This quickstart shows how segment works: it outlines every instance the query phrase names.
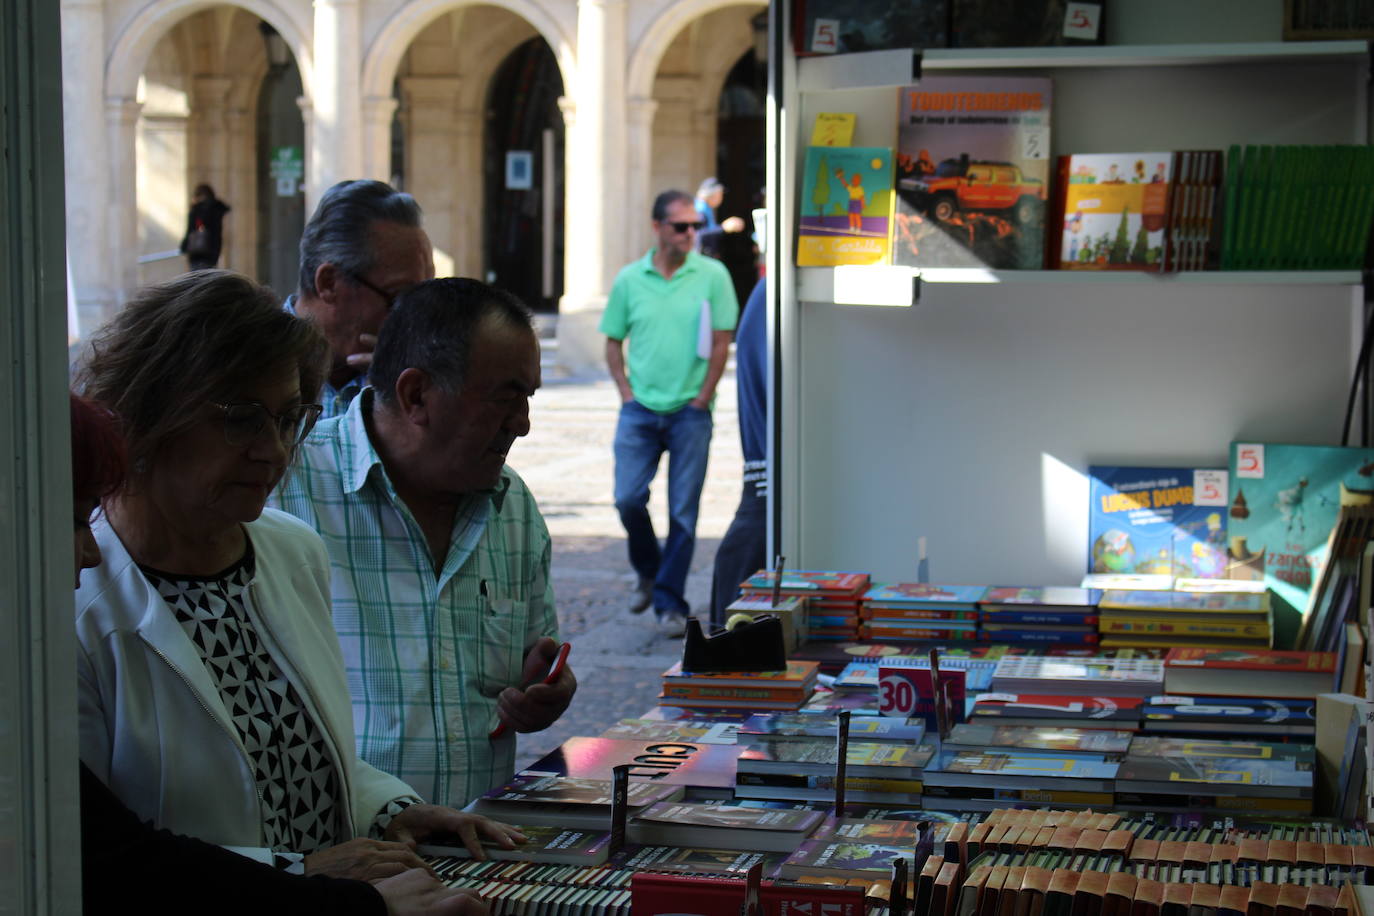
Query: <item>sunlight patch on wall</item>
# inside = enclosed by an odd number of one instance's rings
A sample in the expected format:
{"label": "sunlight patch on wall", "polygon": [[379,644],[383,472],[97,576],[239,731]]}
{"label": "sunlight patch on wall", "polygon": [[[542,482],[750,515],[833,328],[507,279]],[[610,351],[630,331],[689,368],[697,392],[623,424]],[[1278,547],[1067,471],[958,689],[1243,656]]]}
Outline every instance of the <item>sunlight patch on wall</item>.
{"label": "sunlight patch on wall", "polygon": [[[1076,470],[1048,453],[1042,453],[1041,485],[1042,517],[1046,558],[1053,568],[1086,569],[1087,510],[1089,493],[1089,483],[1086,474]],[[1075,586],[1077,581],[1061,583]]]}

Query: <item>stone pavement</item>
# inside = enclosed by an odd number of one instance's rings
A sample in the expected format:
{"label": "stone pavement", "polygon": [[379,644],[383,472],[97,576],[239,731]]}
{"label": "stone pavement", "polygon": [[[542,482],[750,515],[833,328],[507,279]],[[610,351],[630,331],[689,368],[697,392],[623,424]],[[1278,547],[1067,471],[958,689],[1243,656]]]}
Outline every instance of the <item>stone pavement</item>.
{"label": "stone pavement", "polygon": [[[621,718],[637,716],[655,704],[661,672],[680,657],[682,640],[669,640],[657,634],[652,612],[631,616],[627,608],[635,578],[629,567],[623,535],[612,501],[612,441],[620,401],[609,377],[559,378],[546,364],[543,386],[531,403],[531,433],[514,446],[509,462],[523,476],[539,503],[553,538],[553,582],[562,636],[574,644],[569,660],[579,680],[579,689],[570,709],[552,728],[540,733],[519,736],[517,767],[525,767],[572,735],[594,736]],[[715,428],[687,597],[692,607],[706,617],[715,551],[732,518],[739,499],[741,470],[733,364],[720,382],[714,413]],[[651,512],[660,535],[666,530],[666,464],[651,490]]]}

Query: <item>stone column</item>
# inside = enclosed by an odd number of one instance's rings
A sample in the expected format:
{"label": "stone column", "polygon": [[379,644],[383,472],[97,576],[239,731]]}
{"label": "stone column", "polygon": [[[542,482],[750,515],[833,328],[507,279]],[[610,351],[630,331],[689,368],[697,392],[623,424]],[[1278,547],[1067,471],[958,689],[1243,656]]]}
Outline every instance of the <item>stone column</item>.
{"label": "stone column", "polygon": [[109,152],[107,174],[111,189],[109,251],[114,270],[108,277],[113,285],[111,292],[116,303],[125,301],[139,285],[138,273],[137,127],[142,104],[129,97],[111,97],[106,99],[106,132]]}
{"label": "stone column", "polygon": [[[436,274],[477,276],[481,257],[480,217],[481,181],[480,152],[474,168],[463,143],[475,131],[480,119],[478,112],[460,112],[457,108],[462,79],[449,76],[413,76],[399,80],[404,101],[405,153],[405,189],[415,195],[425,214],[425,227],[434,248]],[[468,238],[458,214],[470,211],[478,221],[477,239]],[[476,247],[477,267],[470,267],[466,254]]]}
{"label": "stone column", "polygon": [[363,166],[362,177],[388,182],[392,179],[391,147],[392,129],[398,101],[392,96],[369,96],[362,101],[363,129]]}
{"label": "stone column", "polygon": [[361,74],[362,49],[359,0],[314,0],[314,27],[313,120],[309,129],[313,137],[307,148],[307,197],[312,206],[323,192],[338,181],[360,177],[363,173]]}
{"label": "stone column", "polygon": [[225,223],[225,247],[220,265],[257,277],[258,158],[255,113],[235,102],[225,113],[228,141],[227,178],[223,192],[216,192],[233,208]]}
{"label": "stone column", "polygon": [[596,328],[615,274],[631,256],[625,241],[624,189],[628,169],[627,138],[626,68],[629,57],[626,0],[578,0],[576,123],[569,125],[566,179],[566,220],[569,227],[585,227],[585,231],[568,231],[565,236],[565,292],[561,301],[558,331],[560,364],[572,372],[593,371],[603,365],[601,340]]}
{"label": "stone column", "polygon": [[314,135],[314,109],[309,97],[302,95],[296,101],[301,113],[303,125],[303,147],[305,211],[307,221],[313,213],[323,188],[316,182],[313,163]]}
{"label": "stone column", "polygon": [[653,150],[653,125],[658,102],[652,98],[635,97],[628,100],[628,183],[625,205],[624,225],[626,242],[630,250],[630,258],[651,244],[650,220],[653,198],[662,188],[654,187],[651,180],[651,165]]}
{"label": "stone column", "polygon": [[[106,123],[104,90],[105,20],[103,0],[62,0],[62,93],[63,101],[66,231],[69,264],[80,334],[87,336],[113,314],[116,304],[114,272],[110,255],[111,221],[110,158],[106,132],[100,127]],[[124,178],[132,185],[132,170]]]}

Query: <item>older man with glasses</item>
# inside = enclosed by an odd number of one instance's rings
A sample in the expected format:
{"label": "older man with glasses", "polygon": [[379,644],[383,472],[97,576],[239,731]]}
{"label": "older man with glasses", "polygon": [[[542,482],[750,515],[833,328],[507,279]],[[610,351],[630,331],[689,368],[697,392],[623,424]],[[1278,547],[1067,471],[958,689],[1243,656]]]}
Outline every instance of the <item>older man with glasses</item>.
{"label": "older man with glasses", "polygon": [[[652,604],[664,636],[681,637],[690,609],[685,596],[712,430],[711,408],[739,311],[729,274],[723,265],[694,251],[697,233],[703,225],[692,195],[675,189],[658,194],[652,209],[652,225],[657,244],[640,259],[621,269],[613,285],[599,329],[606,335],[605,359],[622,401],[614,442],[614,501],[627,535],[630,562],[638,578],[629,611],[640,614]],[[669,453],[668,478],[669,528],[661,548],[647,508],[650,486],[664,452]],[[625,339],[631,341],[627,360]]]}
{"label": "older man with glasses", "polygon": [[299,290],[286,300],[286,309],[315,323],[330,345],[331,365],[320,395],[324,419],[344,413],[353,397],[364,388],[379,329],[397,295],[435,276],[431,243],[421,225],[421,211],[413,197],[377,180],[350,180],[337,183],[324,194],[301,236]]}

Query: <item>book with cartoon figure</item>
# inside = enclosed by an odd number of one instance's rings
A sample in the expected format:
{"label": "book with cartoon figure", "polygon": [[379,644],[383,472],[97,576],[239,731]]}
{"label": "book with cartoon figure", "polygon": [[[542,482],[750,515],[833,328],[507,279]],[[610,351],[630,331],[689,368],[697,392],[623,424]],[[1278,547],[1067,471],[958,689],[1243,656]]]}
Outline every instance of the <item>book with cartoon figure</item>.
{"label": "book with cartoon figure", "polygon": [[897,202],[893,243],[895,264],[922,267],[983,267],[1003,269],[1041,269],[1045,259],[1045,219],[1051,176],[1049,153],[1052,82],[1046,78],[1016,77],[940,77],[923,77],[917,85],[899,90],[899,129],[896,174]]}
{"label": "book with cartoon figure", "polygon": [[1089,539],[1088,572],[1095,574],[1149,574],[1178,577],[1213,578],[1222,576],[1226,568],[1226,472],[1222,470],[1170,467],[1089,466]]}
{"label": "book with cartoon figure", "polygon": [[866,147],[808,147],[799,202],[800,209],[797,260],[798,266],[827,266],[853,264],[890,264],[891,223],[893,210],[892,151],[888,148]]}
{"label": "book with cartoon figure", "polygon": [[1160,271],[1164,257],[1167,213],[1173,156],[1173,152],[1144,152],[1140,153],[1082,154],[1060,157],[1059,170],[1062,223],[1059,227],[1059,262],[1050,266],[1068,270],[1123,270]]}
{"label": "book with cartoon figure", "polygon": [[1374,449],[1250,442],[1231,444],[1228,520],[1228,578],[1261,580],[1273,593],[1275,648],[1291,648],[1309,606],[1318,574],[1327,556],[1328,542],[1342,507],[1374,506]]}

